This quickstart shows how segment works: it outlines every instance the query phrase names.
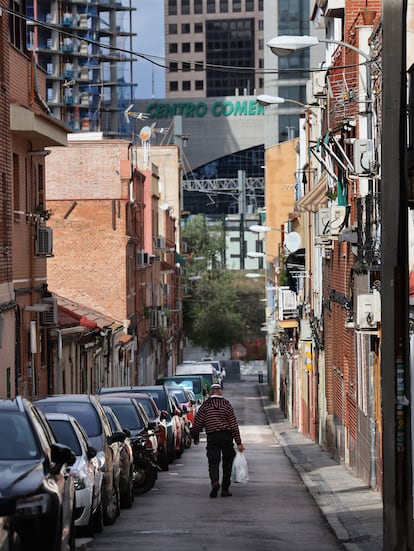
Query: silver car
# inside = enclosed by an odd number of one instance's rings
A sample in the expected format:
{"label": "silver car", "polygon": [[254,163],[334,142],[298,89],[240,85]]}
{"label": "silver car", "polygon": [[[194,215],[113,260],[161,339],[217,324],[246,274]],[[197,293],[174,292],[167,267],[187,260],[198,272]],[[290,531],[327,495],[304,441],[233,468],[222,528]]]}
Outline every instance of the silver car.
{"label": "silver car", "polygon": [[77,535],[91,536],[96,532],[101,532],[103,528],[103,512],[102,493],[104,457],[104,453],[89,445],[88,439],[82,427],[73,416],[63,413],[46,413],[46,417],[56,437],[57,441],[71,448],[77,459],[71,468],[70,473],[74,480],[76,503],[74,514]]}

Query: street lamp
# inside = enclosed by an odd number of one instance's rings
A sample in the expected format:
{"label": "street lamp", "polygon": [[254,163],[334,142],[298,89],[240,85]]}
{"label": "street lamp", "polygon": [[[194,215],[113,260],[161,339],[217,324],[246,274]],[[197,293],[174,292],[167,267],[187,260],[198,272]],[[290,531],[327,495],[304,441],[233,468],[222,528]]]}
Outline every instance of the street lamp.
{"label": "street lamp", "polygon": [[286,103],[291,103],[299,106],[304,108],[308,108],[307,105],[299,101],[291,99],[287,99],[279,96],[275,96],[264,94],[256,96],[256,100],[258,104],[265,107],[267,106]]}

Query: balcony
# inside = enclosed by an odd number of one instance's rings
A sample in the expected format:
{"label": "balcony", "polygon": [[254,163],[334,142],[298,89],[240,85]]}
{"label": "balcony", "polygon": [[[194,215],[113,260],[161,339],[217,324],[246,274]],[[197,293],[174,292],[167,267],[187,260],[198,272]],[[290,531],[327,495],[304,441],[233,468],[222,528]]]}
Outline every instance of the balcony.
{"label": "balcony", "polygon": [[361,197],[357,201],[357,246],[358,250],[357,255],[360,266],[365,269],[372,270],[376,270],[380,269],[381,263],[381,215],[380,194],[376,193]]}

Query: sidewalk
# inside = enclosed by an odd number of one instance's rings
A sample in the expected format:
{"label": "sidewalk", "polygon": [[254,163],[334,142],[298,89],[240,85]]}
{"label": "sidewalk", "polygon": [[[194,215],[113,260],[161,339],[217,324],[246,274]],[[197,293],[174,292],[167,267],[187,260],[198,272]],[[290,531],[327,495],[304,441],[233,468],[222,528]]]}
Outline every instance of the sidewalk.
{"label": "sidewalk", "polygon": [[269,425],[306,486],[336,535],[338,541],[342,542],[346,550],[353,551],[381,551],[383,547],[382,497],[379,493],[374,491],[364,484],[361,480],[354,477],[311,440],[298,432],[284,417],[280,410],[267,396],[268,385],[258,383],[258,388]]}

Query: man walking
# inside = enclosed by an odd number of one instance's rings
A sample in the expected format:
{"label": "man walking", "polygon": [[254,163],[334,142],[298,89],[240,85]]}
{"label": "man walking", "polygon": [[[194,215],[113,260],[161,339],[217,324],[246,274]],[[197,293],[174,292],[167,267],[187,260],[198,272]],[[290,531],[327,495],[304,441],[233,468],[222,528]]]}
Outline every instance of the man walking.
{"label": "man walking", "polygon": [[195,445],[199,444],[199,434],[204,426],[207,436],[207,454],[209,470],[209,474],[212,488],[210,494],[210,498],[216,498],[220,488],[219,473],[219,466],[222,458],[223,463],[222,468],[223,472],[222,476],[221,493],[221,497],[229,497],[232,495],[229,491],[233,460],[235,456],[233,441],[234,440],[240,453],[245,450],[244,445],[242,443],[238,423],[232,406],[229,401],[222,396],[222,387],[218,384],[212,384],[210,388],[210,396],[200,407],[195,417],[191,433]]}

